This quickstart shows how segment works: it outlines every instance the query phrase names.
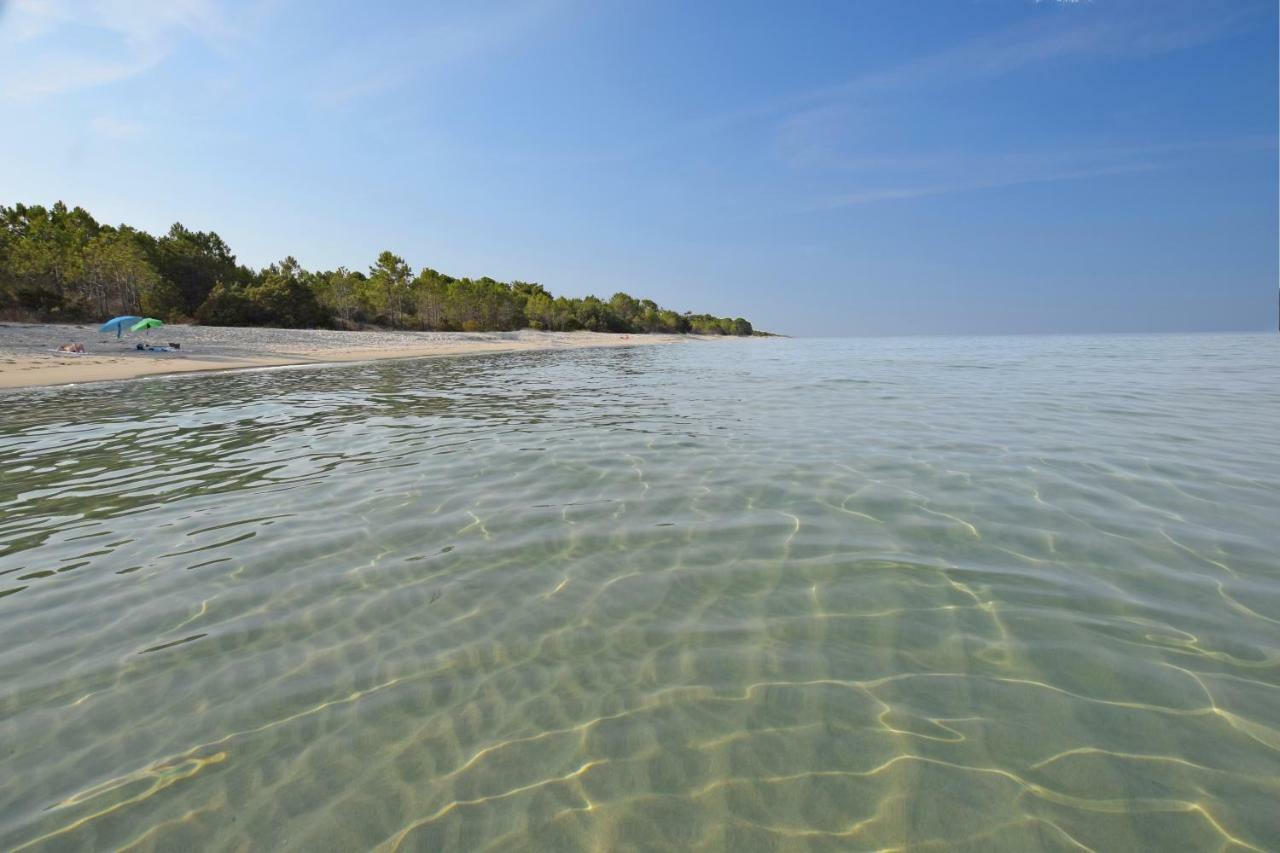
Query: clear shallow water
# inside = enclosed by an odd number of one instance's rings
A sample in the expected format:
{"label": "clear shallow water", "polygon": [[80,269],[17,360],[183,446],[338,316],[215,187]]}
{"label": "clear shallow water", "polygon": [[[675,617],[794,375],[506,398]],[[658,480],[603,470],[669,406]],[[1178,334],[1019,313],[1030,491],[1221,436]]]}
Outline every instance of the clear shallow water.
{"label": "clear shallow water", "polygon": [[0,403],[0,843],[6,849],[511,849],[1008,849],[1277,849],[1280,836],[1280,338],[1227,336],[760,341],[417,361],[178,378],[3,394]]}

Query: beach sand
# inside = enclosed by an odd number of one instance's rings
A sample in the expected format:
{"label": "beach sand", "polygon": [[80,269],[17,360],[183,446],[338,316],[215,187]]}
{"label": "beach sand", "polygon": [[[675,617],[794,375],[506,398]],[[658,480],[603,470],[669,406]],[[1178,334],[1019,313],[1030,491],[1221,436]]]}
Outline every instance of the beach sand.
{"label": "beach sand", "polygon": [[[686,335],[625,335],[584,332],[540,332],[536,331],[456,333],[442,332],[300,330],[295,329],[241,328],[174,325],[117,339],[88,325],[0,323],[0,389],[116,380],[161,374],[420,357],[596,347],[665,344],[695,339]],[[165,353],[137,351],[138,342],[155,346],[179,342],[181,350]],[[81,343],[87,351],[83,356],[58,352],[59,345]]]}

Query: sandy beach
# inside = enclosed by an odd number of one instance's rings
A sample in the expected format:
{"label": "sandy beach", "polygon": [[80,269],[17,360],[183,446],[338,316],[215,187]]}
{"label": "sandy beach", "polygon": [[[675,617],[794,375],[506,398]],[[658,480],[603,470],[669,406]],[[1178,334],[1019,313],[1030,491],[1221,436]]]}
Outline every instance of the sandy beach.
{"label": "sandy beach", "polygon": [[[695,339],[686,335],[626,335],[585,332],[543,332],[535,331],[455,333],[449,332],[358,331],[192,326],[174,325],[117,339],[89,325],[0,323],[0,389],[116,380],[171,373],[229,370],[262,367],[519,351],[666,344]],[[178,343],[181,349],[170,352],[149,352],[136,349],[138,342],[156,346]],[[81,343],[87,352],[77,355],[58,351],[60,344]]]}

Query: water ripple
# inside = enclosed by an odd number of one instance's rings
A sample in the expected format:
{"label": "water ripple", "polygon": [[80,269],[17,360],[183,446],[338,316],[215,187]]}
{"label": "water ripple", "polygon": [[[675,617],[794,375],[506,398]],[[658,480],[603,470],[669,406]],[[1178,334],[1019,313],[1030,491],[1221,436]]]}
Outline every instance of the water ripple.
{"label": "water ripple", "polygon": [[1280,355],[1271,336],[756,342],[389,362],[6,392],[0,406],[0,716],[0,845],[10,849],[293,847],[304,849],[950,849],[1275,849],[1280,842],[1280,536],[1274,521],[1280,506]]}

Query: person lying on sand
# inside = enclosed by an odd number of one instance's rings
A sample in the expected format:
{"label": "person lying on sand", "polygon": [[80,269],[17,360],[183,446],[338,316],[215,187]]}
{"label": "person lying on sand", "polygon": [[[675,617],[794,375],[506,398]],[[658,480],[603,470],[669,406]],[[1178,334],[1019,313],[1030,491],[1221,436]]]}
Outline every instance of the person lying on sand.
{"label": "person lying on sand", "polygon": [[86,352],[85,347],[79,343],[68,343],[60,346],[58,350],[60,352],[83,354]]}

